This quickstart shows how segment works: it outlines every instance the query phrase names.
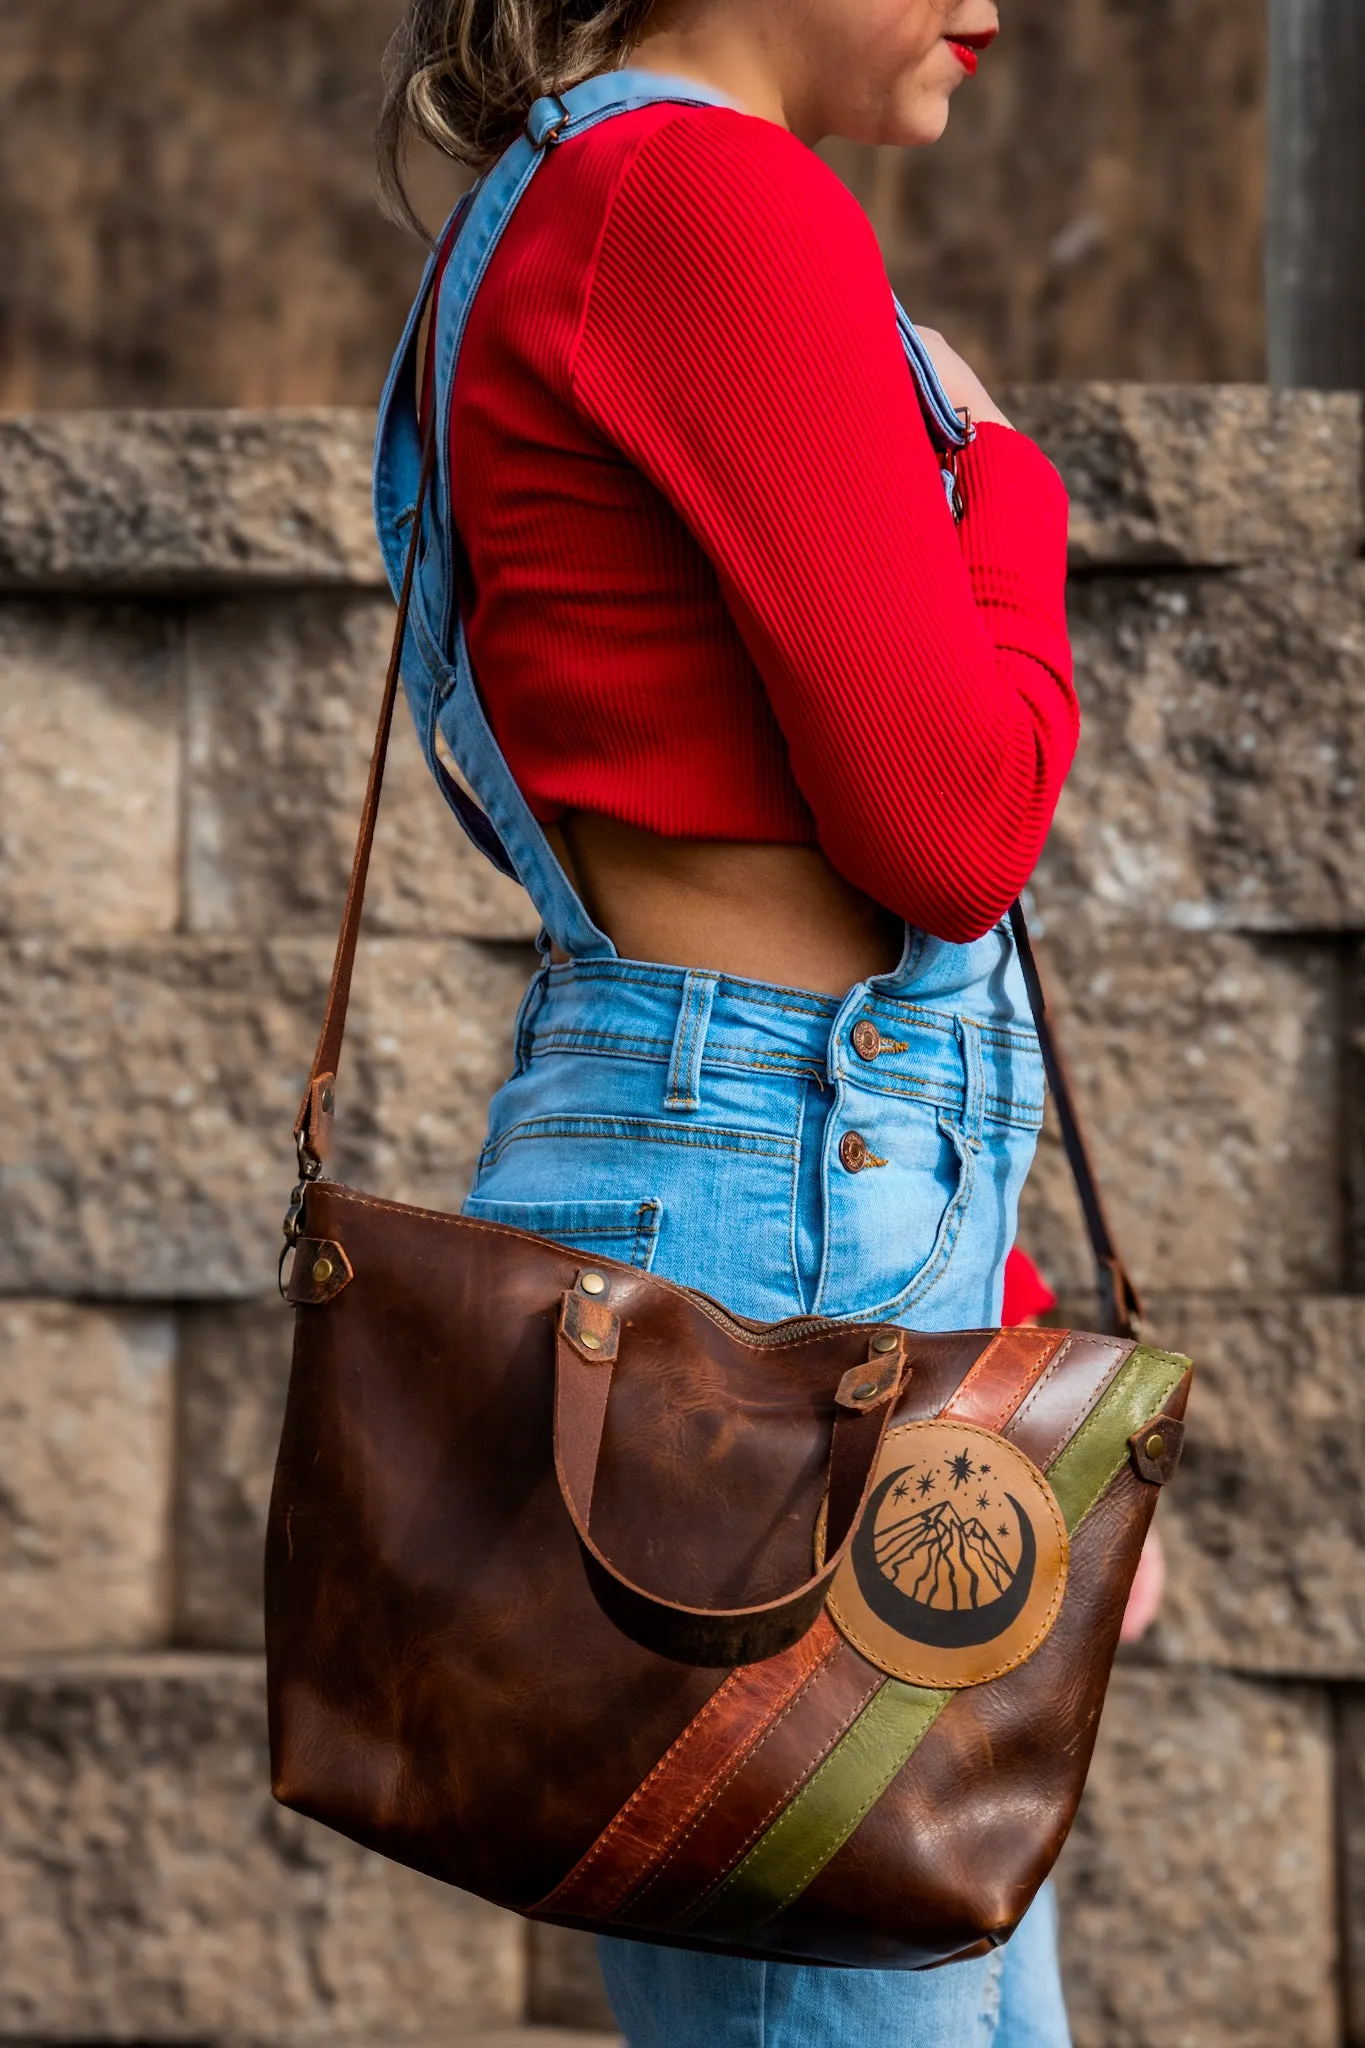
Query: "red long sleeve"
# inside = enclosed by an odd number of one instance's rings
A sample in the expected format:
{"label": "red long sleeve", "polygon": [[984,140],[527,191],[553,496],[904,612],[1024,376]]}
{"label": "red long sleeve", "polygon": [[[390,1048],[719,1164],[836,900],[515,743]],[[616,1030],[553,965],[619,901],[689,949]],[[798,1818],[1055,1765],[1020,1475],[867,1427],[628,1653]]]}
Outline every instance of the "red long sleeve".
{"label": "red long sleeve", "polygon": [[881,254],[858,206],[816,156],[775,125],[725,110],[660,107],[614,120],[557,150],[521,202],[475,303],[457,381],[453,436],[456,514],[473,570],[470,647],[495,733],[539,817],[580,806],[674,835],[819,843],[842,874],[911,921],[949,940],[976,937],[1001,915],[1033,868],[1074,750],[1077,720],[1064,618],[1066,496],[1055,470],[1025,438],[988,425],[960,464],[968,517],[955,531],[899,342]]}

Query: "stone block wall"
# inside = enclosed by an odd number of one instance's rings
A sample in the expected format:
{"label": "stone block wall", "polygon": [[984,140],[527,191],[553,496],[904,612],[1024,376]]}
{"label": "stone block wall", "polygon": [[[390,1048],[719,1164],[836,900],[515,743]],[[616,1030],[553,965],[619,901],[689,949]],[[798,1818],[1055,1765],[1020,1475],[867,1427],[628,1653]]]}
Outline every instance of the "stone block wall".
{"label": "stone block wall", "polygon": [[[6,0],[0,12],[0,185],[7,195],[0,283],[0,407],[342,404],[377,394],[421,266],[420,245],[381,220],[373,202],[372,134],[384,47],[403,10],[398,0],[102,0]],[[947,137],[929,152],[832,143],[826,153],[869,210],[897,285],[916,318],[945,331],[985,377],[1255,378],[1264,374],[1263,233],[1268,55],[1264,10],[1232,0],[1010,0],[1001,41],[956,104]],[[448,161],[420,148],[413,157],[416,202],[433,227],[445,218],[459,185]]]}
{"label": "stone block wall", "polygon": [[[591,1952],[382,1863],[271,1804],[265,1788],[258,1585],[261,1536],[290,1335],[272,1278],[293,1162],[289,1131],[321,1007],[391,616],[367,526],[367,416],[317,413],[37,416],[0,422],[0,2043],[418,2041],[516,2022],[604,2023]],[[1116,1677],[1084,1813],[1062,1865],[1067,1966],[1079,2048],[1324,2048],[1365,2043],[1365,1168],[1358,1006],[1365,932],[1365,606],[1359,402],[1257,389],[1093,387],[1013,393],[1015,415],[1053,450],[1073,490],[1074,617],[1087,734],[1035,891],[1056,998],[1114,1211],[1161,1335],[1201,1363],[1186,1467],[1163,1509],[1172,1585],[1160,1630]],[[466,849],[399,722],[348,1047],[337,1170],[382,1192],[450,1208],[460,1200],[531,958],[531,908]],[[1085,1253],[1055,1138],[1048,1133],[1028,1198],[1023,1234],[1085,1320]]]}

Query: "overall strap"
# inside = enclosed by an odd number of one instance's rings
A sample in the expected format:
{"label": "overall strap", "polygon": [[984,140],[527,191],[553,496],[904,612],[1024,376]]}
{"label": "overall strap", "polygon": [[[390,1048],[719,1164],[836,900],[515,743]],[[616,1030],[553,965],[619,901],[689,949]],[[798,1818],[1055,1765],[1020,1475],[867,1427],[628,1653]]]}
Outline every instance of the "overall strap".
{"label": "overall strap", "polygon": [[[457,536],[444,530],[449,517],[449,419],[454,367],[473,297],[511,214],[550,146],[618,114],[663,100],[692,105],[729,105],[723,97],[691,81],[626,70],[602,75],[532,105],[523,134],[455,210],[442,244],[474,234],[473,270],[458,317],[445,332],[433,327],[434,394],[424,435],[416,418],[417,351],[421,322],[435,285],[439,258],[432,256],[390,372],[382,412],[414,462],[420,441],[419,483],[413,506],[392,505],[384,496],[384,473],[377,467],[375,512],[381,535],[411,524],[397,595],[397,616],[358,836],[321,1032],[295,1129],[301,1177],[285,1237],[297,1236],[305,1182],[317,1176],[328,1153],[338,1071],[389,737],[409,633],[414,583],[424,533],[452,559]],[[1135,1336],[1142,1305],[1131,1276],[1116,1250],[1064,1061],[1054,1036],[1022,906],[1016,902],[1009,916],[1094,1260],[1106,1328],[1124,1336]],[[515,836],[561,876],[569,921],[577,917],[588,950],[613,949],[584,911],[499,753],[478,700],[452,580],[443,638],[453,660],[451,708],[474,738],[482,766],[500,768],[485,791]],[[931,440],[943,461],[950,502],[957,506],[953,457],[972,439],[972,426],[953,409],[927,350],[904,309],[896,302],[897,323]],[[493,864],[512,877],[518,872],[495,822],[428,749],[429,764],[468,835]]]}
{"label": "overall strap", "polygon": [[[423,513],[435,468],[435,407],[426,435],[418,495],[352,867],[321,1032],[294,1130],[301,1178],[286,1224],[286,1252],[300,1232],[303,1186],[318,1175],[329,1151],[335,1092],[366,886],[399,681]],[[1022,905],[1017,901],[1009,914],[1049,1082],[1057,1108],[1066,1154],[1076,1185],[1096,1270],[1103,1328],[1130,1340],[1138,1335],[1143,1302],[1116,1247],[1087,1144],[1065,1060],[1052,1029],[1047,1000]]]}

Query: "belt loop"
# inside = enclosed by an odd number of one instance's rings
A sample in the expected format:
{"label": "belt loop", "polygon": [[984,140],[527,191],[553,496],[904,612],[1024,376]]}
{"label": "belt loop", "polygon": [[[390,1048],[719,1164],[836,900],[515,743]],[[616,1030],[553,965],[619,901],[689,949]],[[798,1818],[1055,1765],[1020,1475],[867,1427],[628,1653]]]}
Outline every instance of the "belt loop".
{"label": "belt loop", "polygon": [[689,969],[685,974],[669,1069],[665,1107],[673,1111],[692,1112],[700,1108],[700,1081],[702,1061],[719,977]]}
{"label": "belt loop", "polygon": [[518,1009],[514,1029],[514,1071],[519,1074],[526,1073],[530,1060],[530,1046],[534,1021],[547,987],[549,971],[547,954],[542,954],[543,963],[533,977],[524,994]]}
{"label": "belt loop", "polygon": [[960,1128],[964,1137],[975,1146],[981,1141],[985,1111],[985,1084],[980,1025],[976,1019],[959,1014],[955,1021],[962,1055],[964,1075],[964,1102]]}

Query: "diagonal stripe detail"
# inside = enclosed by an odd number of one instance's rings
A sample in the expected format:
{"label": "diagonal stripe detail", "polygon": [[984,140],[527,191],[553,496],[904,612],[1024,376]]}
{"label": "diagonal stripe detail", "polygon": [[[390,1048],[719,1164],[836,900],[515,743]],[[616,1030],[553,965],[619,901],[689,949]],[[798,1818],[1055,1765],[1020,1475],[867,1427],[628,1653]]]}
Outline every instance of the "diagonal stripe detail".
{"label": "diagonal stripe detail", "polygon": [[1085,1421],[1049,1467],[1047,1475],[1070,1531],[1076,1530],[1129,1459],[1129,1438],[1157,1415],[1189,1369],[1189,1360],[1167,1353],[1140,1347]]}
{"label": "diagonal stripe detail", "polygon": [[1065,1331],[1024,1328],[1001,1330],[986,1347],[943,1410],[941,1419],[962,1422],[1001,1433],[1068,1337]]}
{"label": "diagonal stripe detail", "polygon": [[615,1916],[670,1855],[675,1841],[713,1802],[781,1715],[787,1712],[843,1644],[824,1612],[800,1643],[778,1657],[733,1671],[696,1715],[571,1872],[532,1910],[591,1920]]}
{"label": "diagonal stripe detail", "polygon": [[903,1766],[953,1697],[951,1693],[922,1690],[889,1680],[882,1685],[846,1737],[797,1794],[752,1851],[692,1912],[673,1924],[681,1931],[724,1939],[764,1924],[798,1896],[845,1842]]}
{"label": "diagonal stripe detail", "polygon": [[[677,1927],[694,1934],[727,1941],[741,1940],[772,1920],[799,1896],[836,1854],[917,1749],[955,1695],[916,1688],[888,1678],[843,1740],[748,1854]],[[1190,1367],[1185,1358],[1140,1348],[1133,1350],[1123,1369],[1047,1473],[1072,1534],[1128,1461],[1128,1438],[1158,1413]]]}

